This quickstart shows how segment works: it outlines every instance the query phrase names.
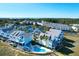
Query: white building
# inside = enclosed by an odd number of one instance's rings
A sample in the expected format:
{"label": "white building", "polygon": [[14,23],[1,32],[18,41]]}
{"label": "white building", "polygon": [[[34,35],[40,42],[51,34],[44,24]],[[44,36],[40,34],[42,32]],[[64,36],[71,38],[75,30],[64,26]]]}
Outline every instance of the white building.
{"label": "white building", "polygon": [[79,32],[79,24],[70,24],[71,27],[73,31],[78,32]]}
{"label": "white building", "polygon": [[10,40],[21,44],[25,44],[29,43],[32,39],[32,35],[28,33],[26,33],[23,31],[15,31],[11,33],[9,39]]}
{"label": "white building", "polygon": [[72,26],[79,26],[79,24],[69,24]]}
{"label": "white building", "polygon": [[78,32],[79,30],[79,26],[72,26],[73,31]]}
{"label": "white building", "polygon": [[29,43],[31,40],[32,42],[32,34],[26,33],[23,31],[15,31],[11,33],[10,34],[5,32],[2,30],[0,30],[0,36],[7,38],[7,39],[4,40],[12,41],[16,43],[23,44],[21,45],[25,44],[25,45]]}
{"label": "white building", "polygon": [[[39,44],[41,44],[50,48],[55,48],[60,45],[63,39],[64,35],[64,34],[61,30],[51,29],[45,33],[40,33],[38,40]],[[47,41],[46,39],[42,39],[41,41],[40,36],[44,36],[44,35],[48,37]]]}
{"label": "white building", "polygon": [[67,31],[71,30],[71,26],[65,24],[57,23],[45,22],[43,22],[43,25],[49,27],[59,30],[62,30]]}

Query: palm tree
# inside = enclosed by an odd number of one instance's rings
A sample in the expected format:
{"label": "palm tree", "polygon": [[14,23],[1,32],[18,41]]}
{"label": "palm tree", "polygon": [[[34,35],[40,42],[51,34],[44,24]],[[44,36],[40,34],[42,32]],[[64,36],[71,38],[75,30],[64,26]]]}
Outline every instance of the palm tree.
{"label": "palm tree", "polygon": [[48,36],[42,35],[44,36],[40,36],[41,43],[44,38],[45,41],[47,46],[48,42],[47,39],[48,41]]}
{"label": "palm tree", "polygon": [[36,42],[37,42],[38,37],[36,37],[38,36],[34,34],[33,40]]}
{"label": "palm tree", "polygon": [[45,38],[42,36],[40,36],[41,43],[43,42],[41,41]]}
{"label": "palm tree", "polygon": [[44,38],[46,41],[46,47],[48,44],[48,36],[44,36]]}

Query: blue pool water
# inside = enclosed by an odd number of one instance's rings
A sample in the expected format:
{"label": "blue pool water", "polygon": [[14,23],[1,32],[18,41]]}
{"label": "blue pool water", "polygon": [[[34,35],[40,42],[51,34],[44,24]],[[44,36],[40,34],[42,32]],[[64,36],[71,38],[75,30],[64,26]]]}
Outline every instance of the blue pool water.
{"label": "blue pool water", "polygon": [[45,50],[43,49],[41,49],[37,47],[33,50],[36,52],[45,52]]}
{"label": "blue pool water", "polygon": [[45,49],[41,49],[41,47],[40,46],[36,46],[28,44],[26,45],[28,46],[23,46],[24,49],[27,50],[26,48],[29,47],[29,49],[33,52],[46,52],[46,50]]}

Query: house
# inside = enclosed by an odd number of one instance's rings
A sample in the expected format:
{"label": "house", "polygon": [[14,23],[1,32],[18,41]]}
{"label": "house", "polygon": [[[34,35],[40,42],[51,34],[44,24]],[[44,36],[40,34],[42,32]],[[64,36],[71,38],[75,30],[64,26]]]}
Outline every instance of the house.
{"label": "house", "polygon": [[54,23],[42,21],[41,22],[37,21],[35,21],[25,20],[24,22],[23,20],[23,24],[25,22],[27,24],[37,25],[50,27],[58,30],[69,31],[72,29],[70,25],[58,23]]}
{"label": "house", "polygon": [[25,45],[29,43],[32,39],[32,34],[28,33],[26,33],[23,31],[18,30],[20,31],[14,31],[10,33],[5,32],[3,29],[0,29],[0,36],[8,39],[4,39],[6,40],[17,43],[23,45]]}
{"label": "house", "polygon": [[[38,40],[39,44],[41,44],[48,47],[52,49],[58,47],[56,46],[60,46],[63,39],[64,35],[63,31],[54,29],[51,29],[45,33],[40,33]],[[46,36],[48,38],[42,38],[44,39],[39,38],[42,36],[45,37]]]}
{"label": "house", "polygon": [[14,28],[14,24],[5,24],[5,26],[0,27],[0,28],[2,31],[8,33],[6,32],[11,32]]}
{"label": "house", "polygon": [[72,26],[73,31],[78,32],[79,32],[79,26]]}
{"label": "house", "polygon": [[79,26],[79,24],[69,24],[72,26]]}
{"label": "house", "polygon": [[79,32],[79,24],[70,24],[71,27],[73,31],[78,32]]}
{"label": "house", "polygon": [[37,22],[38,25],[43,26],[43,23],[41,22]]}
{"label": "house", "polygon": [[35,21],[25,20],[19,23],[21,24],[26,23],[27,24],[38,25],[39,25],[43,26],[43,22]]}
{"label": "house", "polygon": [[4,40],[7,40],[9,35],[9,33],[5,33],[1,28],[0,31],[0,37],[4,38]]}
{"label": "house", "polygon": [[49,27],[53,28],[58,30],[69,31],[71,30],[71,26],[65,24],[57,23],[45,22],[43,22],[43,25]]}
{"label": "house", "polygon": [[9,37],[9,40],[16,42],[17,43],[21,43],[19,44],[25,45],[29,43],[32,39],[32,34],[28,33],[26,33],[23,31],[15,31],[11,33]]}

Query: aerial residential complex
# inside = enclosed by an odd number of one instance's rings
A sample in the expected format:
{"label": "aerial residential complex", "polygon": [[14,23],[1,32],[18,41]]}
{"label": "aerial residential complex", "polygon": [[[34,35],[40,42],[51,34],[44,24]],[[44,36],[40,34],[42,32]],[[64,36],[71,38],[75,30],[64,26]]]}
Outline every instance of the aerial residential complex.
{"label": "aerial residential complex", "polygon": [[[39,23],[41,22],[27,21],[28,20],[20,22],[20,24],[18,25],[13,24],[9,24],[6,26],[0,27],[0,37],[4,38],[4,41],[5,39],[8,43],[9,41],[9,44],[16,45],[18,48],[23,50],[26,51],[33,53],[49,53],[53,51],[53,49],[58,48],[56,47],[61,46],[64,36],[64,32],[61,30],[57,29],[49,28],[49,30],[44,31],[46,32],[41,31],[44,30],[41,28],[42,30],[39,30],[41,29],[37,27],[33,28],[33,26],[36,26],[36,24],[41,27],[42,26],[45,26],[48,28],[46,25],[44,25],[44,22]],[[22,26],[23,23],[29,24],[28,25],[28,26]],[[29,25],[30,23],[31,25],[29,27]],[[24,31],[23,29],[24,27]],[[35,42],[37,43],[34,43]]]}
{"label": "aerial residential complex", "polygon": [[[5,42],[11,46],[14,47],[20,51],[20,50],[26,53],[29,52],[27,53],[40,54],[46,54],[51,53],[49,54],[50,56],[52,52],[53,55],[57,55],[59,54],[57,53],[58,54],[54,53],[58,51],[56,50],[60,51],[58,50],[63,51],[63,50],[61,50],[61,48],[64,49],[63,47],[65,47],[67,45],[71,46],[71,45],[66,43],[66,40],[70,41],[68,42],[73,42],[68,40],[70,39],[66,39],[66,38],[66,34],[68,38],[69,36],[69,38],[73,36],[74,37],[73,35],[77,35],[78,33],[78,32],[74,30],[72,25],[70,23],[69,25],[67,24],[56,23],[43,21],[27,20],[28,19],[17,22],[19,21],[15,20],[17,21],[12,21],[12,24],[11,22],[9,23],[5,23],[2,25],[0,25],[0,41],[3,42],[1,41]],[[67,50],[64,50],[64,52],[65,51]]]}
{"label": "aerial residential complex", "polygon": [[79,56],[79,4],[77,3],[78,4],[72,3],[61,3],[63,4],[59,3],[58,4],[56,3],[9,3],[11,4],[7,3],[1,3],[0,6],[0,56]]}

